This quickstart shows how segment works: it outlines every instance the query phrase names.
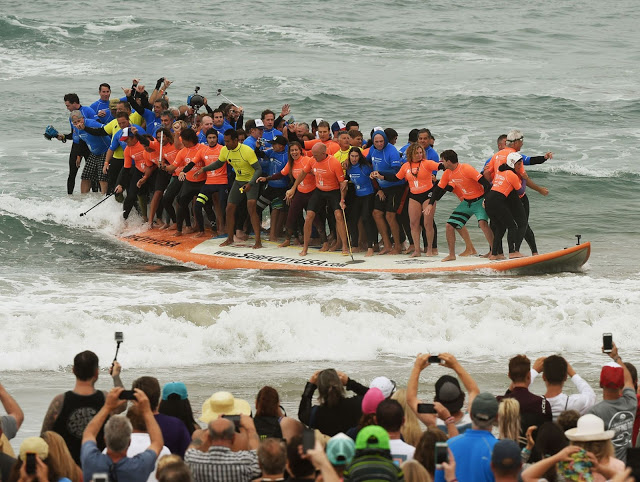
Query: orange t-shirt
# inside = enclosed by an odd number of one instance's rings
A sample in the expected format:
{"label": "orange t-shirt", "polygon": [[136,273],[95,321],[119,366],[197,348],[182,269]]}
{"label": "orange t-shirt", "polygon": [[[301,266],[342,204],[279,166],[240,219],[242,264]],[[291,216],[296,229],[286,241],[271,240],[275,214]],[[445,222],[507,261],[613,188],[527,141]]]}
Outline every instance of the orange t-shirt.
{"label": "orange t-shirt", "polygon": [[[506,163],[507,158],[510,153],[517,152],[512,147],[507,147],[499,151],[492,157],[490,161],[485,168],[485,172],[489,172],[493,179],[497,175],[499,166]],[[518,173],[522,178],[525,173],[524,166],[522,165],[518,172]]]}
{"label": "orange t-shirt", "polygon": [[[312,191],[316,188],[316,183],[314,174],[308,173],[298,186],[296,189],[302,193],[308,193]],[[292,173],[291,173],[295,181],[297,178],[304,169],[313,159],[305,156],[302,156],[293,162]],[[285,176],[289,175],[289,163],[287,163],[280,173]]]}
{"label": "orange t-shirt", "polygon": [[321,142],[327,147],[327,152],[330,156],[337,152],[340,151],[340,147],[338,143],[330,139],[326,141],[322,141],[319,139],[315,139],[304,142],[304,149],[311,150],[314,145]]}
{"label": "orange t-shirt", "polygon": [[315,176],[316,184],[316,188],[322,191],[330,191],[340,189],[340,184],[344,179],[344,175],[341,163],[336,158],[331,155],[329,155],[322,161],[318,162],[315,158],[311,158],[311,161],[302,169],[308,173],[312,171]]}
{"label": "orange t-shirt", "polygon": [[[206,166],[218,160],[221,151],[223,146],[219,144],[213,147],[203,144],[203,146],[197,154],[193,161],[193,162],[200,161],[204,161],[204,165]],[[227,162],[223,166],[213,171],[206,171],[206,185],[218,185],[222,184],[225,185],[228,183],[227,172]]]}
{"label": "orange t-shirt", "polygon": [[155,164],[150,161],[146,161],[144,155],[146,152],[142,144],[139,142],[132,146],[127,146],[124,151],[124,167],[129,168],[134,165],[140,172],[144,173],[146,166],[152,166]]}
{"label": "orange t-shirt", "polygon": [[492,191],[496,191],[502,193],[506,197],[510,194],[512,190],[519,190],[522,186],[522,182],[520,178],[514,171],[510,170],[504,171],[498,171],[494,178],[493,184]]}
{"label": "orange t-shirt", "polygon": [[450,185],[453,187],[454,194],[461,200],[469,200],[481,197],[484,193],[484,188],[478,181],[482,176],[478,171],[469,164],[459,163],[456,169],[452,170],[445,170],[443,175],[437,186],[443,189]]}
{"label": "orange t-shirt", "polygon": [[[163,150],[162,155],[163,159],[170,165],[173,163],[180,149],[176,148],[174,144],[168,144],[163,146]],[[178,167],[171,175],[176,176],[182,171],[182,167]]]}
{"label": "orange t-shirt", "polygon": [[200,168],[204,167],[204,159],[196,160],[197,154],[203,146],[202,144],[197,144],[194,146],[189,148],[185,147],[179,151],[172,164],[175,165],[182,169],[191,162],[195,162],[195,166],[190,171],[186,173],[186,181],[199,182],[204,180],[206,176],[203,173],[198,176],[195,174]]}
{"label": "orange t-shirt", "polygon": [[420,194],[429,191],[433,186],[432,171],[437,171],[440,163],[429,160],[423,160],[419,163],[411,162],[405,162],[400,168],[396,176],[399,179],[407,179],[411,194]]}

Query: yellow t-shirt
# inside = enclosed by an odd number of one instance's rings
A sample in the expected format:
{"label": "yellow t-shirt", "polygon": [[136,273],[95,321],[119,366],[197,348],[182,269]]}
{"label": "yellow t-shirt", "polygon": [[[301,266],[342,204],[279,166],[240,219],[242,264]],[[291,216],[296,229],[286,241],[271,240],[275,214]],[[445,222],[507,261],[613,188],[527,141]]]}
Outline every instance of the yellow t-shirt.
{"label": "yellow t-shirt", "polygon": [[218,160],[224,162],[228,162],[233,168],[236,174],[236,181],[249,182],[253,176],[256,169],[254,166],[259,162],[253,149],[246,145],[239,143],[237,148],[233,150],[229,150],[226,146],[222,148]]}
{"label": "yellow t-shirt", "polygon": [[[113,138],[114,134],[121,130],[117,121],[117,119],[114,119],[108,123],[104,126],[104,130]],[[129,118],[130,123],[137,125],[142,125],[143,119],[141,115],[134,111]],[[119,159],[124,159],[124,151],[120,145],[114,152],[113,157]]]}

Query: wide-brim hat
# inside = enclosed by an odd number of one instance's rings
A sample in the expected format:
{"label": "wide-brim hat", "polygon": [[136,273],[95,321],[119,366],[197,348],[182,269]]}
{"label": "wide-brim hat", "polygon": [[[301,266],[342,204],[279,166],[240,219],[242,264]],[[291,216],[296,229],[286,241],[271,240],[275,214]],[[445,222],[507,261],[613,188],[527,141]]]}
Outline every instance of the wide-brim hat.
{"label": "wide-brim hat", "polygon": [[241,399],[237,399],[229,392],[216,392],[208,399],[204,403],[202,407],[202,415],[199,419],[206,424],[222,415],[251,415],[251,408],[248,402]]}
{"label": "wide-brim hat", "polygon": [[604,421],[595,415],[591,414],[587,414],[580,417],[577,423],[577,427],[565,431],[565,436],[572,441],[596,441],[612,439],[615,433],[615,430],[604,430]]}

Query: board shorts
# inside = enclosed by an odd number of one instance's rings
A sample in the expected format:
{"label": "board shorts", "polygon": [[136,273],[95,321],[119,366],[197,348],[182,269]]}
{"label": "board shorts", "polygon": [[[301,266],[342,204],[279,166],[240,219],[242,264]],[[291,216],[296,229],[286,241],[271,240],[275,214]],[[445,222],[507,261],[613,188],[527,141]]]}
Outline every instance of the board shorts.
{"label": "board shorts", "polygon": [[397,185],[381,189],[385,195],[385,201],[381,200],[377,194],[374,199],[374,204],[373,209],[385,212],[397,212],[403,197],[404,190],[406,186],[404,185]]}
{"label": "board shorts", "polygon": [[288,189],[286,188],[275,188],[268,185],[262,192],[258,200],[258,208],[263,209],[270,205],[272,209],[281,210],[286,208],[285,199],[285,195]]}
{"label": "board shorts", "polygon": [[245,196],[247,200],[257,200],[259,196],[260,192],[259,185],[253,184],[248,191],[240,192],[241,187],[248,183],[247,181],[241,181],[235,180],[232,185],[229,191],[228,202],[235,205],[241,204],[240,203]]}
{"label": "board shorts", "polygon": [[466,225],[471,216],[475,215],[478,222],[483,221],[488,221],[489,218],[483,205],[484,196],[473,200],[463,200],[451,214],[447,222],[455,228],[460,229]]}
{"label": "board shorts", "polygon": [[330,207],[332,212],[339,210],[341,210],[340,201],[341,196],[340,189],[325,191],[316,188],[308,202],[307,211],[312,211],[317,213],[319,208],[323,208],[327,203]]}
{"label": "board shorts", "polygon": [[103,167],[106,157],[106,153],[99,155],[89,154],[85,159],[85,165],[81,175],[81,180],[88,180],[107,181],[107,175],[103,173]]}

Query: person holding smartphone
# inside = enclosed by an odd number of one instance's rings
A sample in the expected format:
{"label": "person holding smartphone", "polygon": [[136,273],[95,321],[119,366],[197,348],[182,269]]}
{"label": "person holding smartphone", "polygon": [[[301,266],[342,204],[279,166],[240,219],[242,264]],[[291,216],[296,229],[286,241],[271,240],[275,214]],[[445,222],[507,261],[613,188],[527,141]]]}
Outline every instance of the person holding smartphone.
{"label": "person holding smartphone", "polygon": [[415,361],[414,366],[409,378],[407,389],[407,404],[416,414],[421,421],[429,426],[437,425],[442,431],[452,436],[463,433],[470,428],[472,420],[469,415],[462,410],[465,400],[465,394],[461,389],[457,378],[450,375],[442,375],[435,384],[434,410],[432,414],[420,414],[418,408],[420,401],[417,397],[420,373],[430,365],[442,366],[453,370],[460,379],[468,393],[467,405],[470,407],[479,392],[479,388],[475,381],[453,355],[448,353],[443,353],[438,355],[418,354]]}

